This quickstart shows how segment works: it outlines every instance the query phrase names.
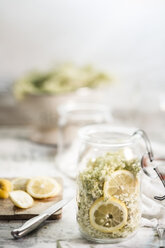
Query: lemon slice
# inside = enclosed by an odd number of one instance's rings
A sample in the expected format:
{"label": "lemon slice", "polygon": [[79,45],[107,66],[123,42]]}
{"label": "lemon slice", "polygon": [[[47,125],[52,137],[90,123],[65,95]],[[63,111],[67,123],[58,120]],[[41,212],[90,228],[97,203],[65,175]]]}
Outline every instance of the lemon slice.
{"label": "lemon slice", "polygon": [[27,193],[21,190],[18,190],[10,192],[10,195],[9,193],[11,201],[15,204],[14,205],[20,208],[28,208],[32,206],[33,204],[33,198]]}
{"label": "lemon slice", "polygon": [[30,179],[27,185],[26,189],[29,194],[33,197],[35,198],[42,199],[55,196],[59,194],[60,190],[60,186],[59,185],[56,181],[55,179],[48,177],[35,177],[31,179]]}
{"label": "lemon slice", "polygon": [[115,195],[120,195],[126,193],[130,194],[136,191],[137,185],[137,180],[131,172],[127,170],[118,170],[113,173],[112,174],[108,180],[104,183],[104,187],[103,192],[104,190],[104,195],[105,197],[109,197]]}
{"label": "lemon slice", "polygon": [[26,186],[29,179],[27,178],[26,178],[21,177],[17,178],[13,180],[12,181],[12,190],[21,190],[26,191]]}
{"label": "lemon slice", "polygon": [[106,201],[105,200],[102,196],[101,198],[97,199],[94,203],[90,209],[90,222],[93,227],[98,230],[105,233],[108,233],[116,231],[124,226],[127,222],[128,212],[127,214],[127,209],[124,203],[113,197],[112,197]]}

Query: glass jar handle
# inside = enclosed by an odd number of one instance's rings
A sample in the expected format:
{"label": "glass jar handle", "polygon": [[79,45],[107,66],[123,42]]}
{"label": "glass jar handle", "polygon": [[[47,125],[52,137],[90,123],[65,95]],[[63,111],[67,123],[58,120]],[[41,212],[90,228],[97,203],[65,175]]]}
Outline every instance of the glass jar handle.
{"label": "glass jar handle", "polygon": [[[140,129],[139,129],[133,133],[133,136],[138,135],[140,135],[143,139],[145,143],[147,152],[147,157],[148,156],[151,163],[154,161],[154,156],[152,148],[151,143],[147,135],[144,130]],[[161,181],[165,189],[165,182],[163,177],[158,168],[154,166],[153,169],[156,173]],[[147,174],[150,178],[150,174],[145,170],[146,156],[145,156],[146,154],[144,154],[141,161],[141,166],[145,174]],[[154,200],[155,199],[160,201],[165,200],[165,195],[163,196],[154,196]]]}

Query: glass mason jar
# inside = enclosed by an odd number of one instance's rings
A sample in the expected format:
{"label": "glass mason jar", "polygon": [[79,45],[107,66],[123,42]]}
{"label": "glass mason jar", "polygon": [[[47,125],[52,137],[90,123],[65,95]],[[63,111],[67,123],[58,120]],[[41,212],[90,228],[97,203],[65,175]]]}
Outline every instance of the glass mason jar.
{"label": "glass mason jar", "polygon": [[132,128],[122,128],[112,127],[109,125],[93,125],[91,126],[86,126],[79,131],[79,135],[81,140],[81,144],[78,163],[79,165],[79,169],[77,177],[77,183],[78,187],[77,194],[77,204],[78,208],[77,213],[77,220],[82,236],[89,240],[101,243],[113,243],[118,242],[134,234],[140,225],[141,215],[140,178],[140,162],[144,148],[140,142],[140,139],[138,135],[131,135],[137,130]]}

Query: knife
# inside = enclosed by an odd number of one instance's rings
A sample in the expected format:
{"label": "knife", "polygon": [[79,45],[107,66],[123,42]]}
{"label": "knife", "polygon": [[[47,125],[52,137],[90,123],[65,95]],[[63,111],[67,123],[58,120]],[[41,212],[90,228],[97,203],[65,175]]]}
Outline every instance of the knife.
{"label": "knife", "polygon": [[54,205],[50,207],[44,211],[39,215],[35,217],[34,217],[27,221],[20,227],[11,231],[12,236],[16,239],[17,239],[21,238],[35,229],[42,223],[47,219],[54,213],[59,210],[59,209],[63,207],[73,199],[73,196],[65,199],[63,199],[54,204]]}

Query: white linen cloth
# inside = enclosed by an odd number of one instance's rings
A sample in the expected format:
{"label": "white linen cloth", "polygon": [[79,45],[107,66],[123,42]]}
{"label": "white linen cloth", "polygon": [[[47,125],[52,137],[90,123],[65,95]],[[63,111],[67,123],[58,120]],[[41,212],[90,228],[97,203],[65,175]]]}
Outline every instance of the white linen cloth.
{"label": "white linen cloth", "polygon": [[158,223],[160,225],[164,225],[164,229],[165,227],[165,200],[163,201],[159,201],[154,199],[154,196],[161,196],[165,195],[165,189],[162,183],[158,177],[154,179],[152,179],[147,176],[143,174],[142,179],[141,192],[142,190],[142,226],[153,227],[157,227]]}

